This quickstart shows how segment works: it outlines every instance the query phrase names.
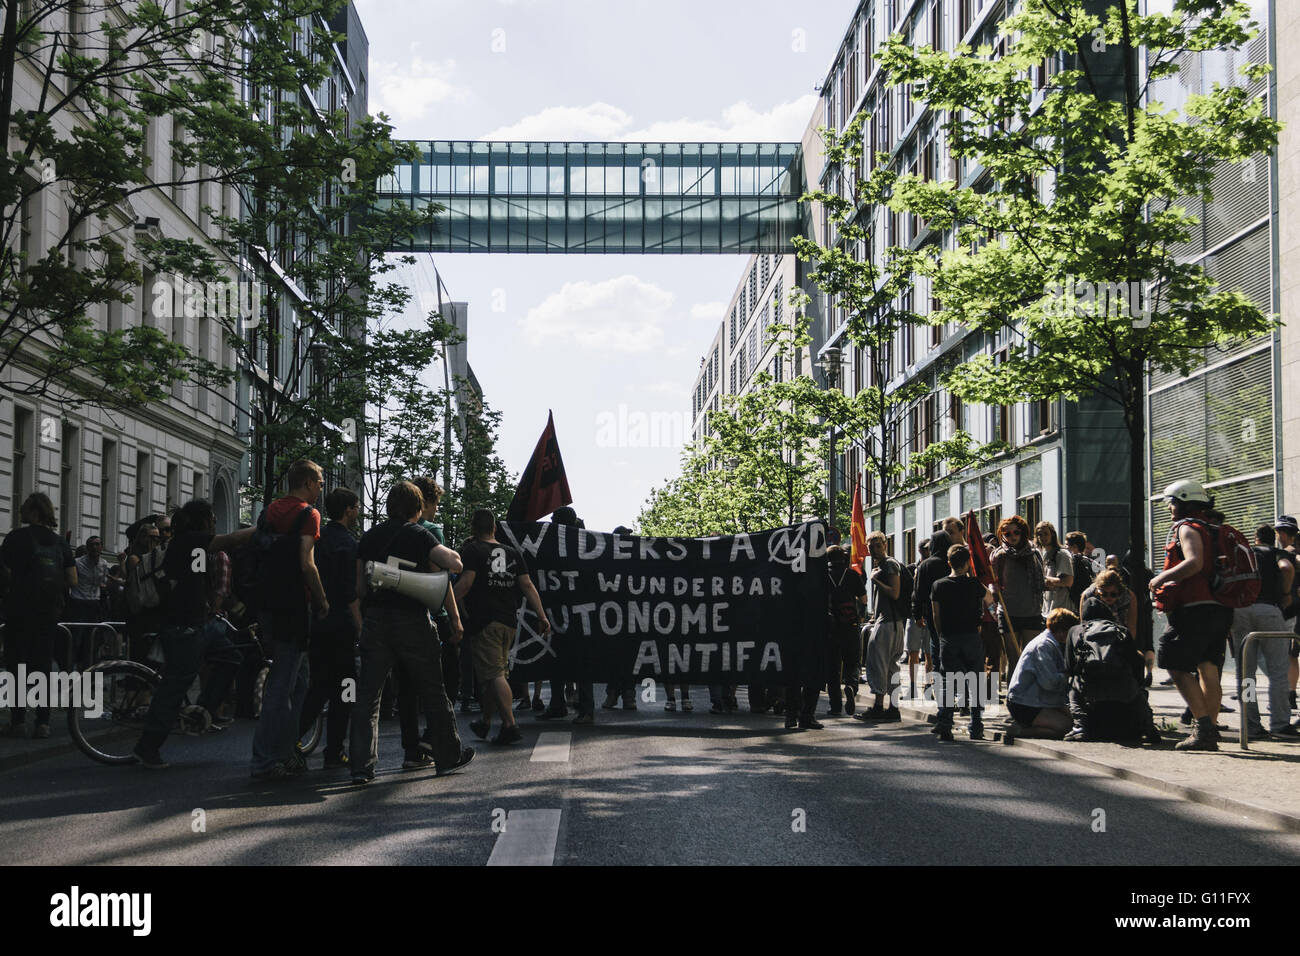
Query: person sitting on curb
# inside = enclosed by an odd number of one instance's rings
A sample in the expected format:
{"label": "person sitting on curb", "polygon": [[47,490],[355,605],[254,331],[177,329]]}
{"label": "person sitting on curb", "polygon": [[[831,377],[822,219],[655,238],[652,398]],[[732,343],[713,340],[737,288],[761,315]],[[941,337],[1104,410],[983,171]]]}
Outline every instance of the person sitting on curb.
{"label": "person sitting on curb", "polygon": [[1008,705],[1013,721],[1007,736],[1032,738],[1061,739],[1071,729],[1072,721],[1068,708],[1068,676],[1066,672],[1065,647],[1070,629],[1079,623],[1079,617],[1067,608],[1055,608],[1047,615],[1047,628],[1026,646],[1014,670],[1008,691]]}

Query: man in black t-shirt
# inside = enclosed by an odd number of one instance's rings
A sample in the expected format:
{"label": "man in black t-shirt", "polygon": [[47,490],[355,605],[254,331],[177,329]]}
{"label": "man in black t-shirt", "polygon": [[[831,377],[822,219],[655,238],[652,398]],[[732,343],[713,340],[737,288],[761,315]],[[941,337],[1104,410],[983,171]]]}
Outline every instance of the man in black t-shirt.
{"label": "man in black t-shirt", "polygon": [[[950,576],[935,581],[931,590],[932,620],[940,638],[941,669],[944,676],[942,685],[936,680],[936,693],[940,706],[935,732],[943,741],[951,741],[954,708],[949,689],[961,683],[968,688],[978,687],[984,676],[984,653],[979,631],[984,606],[994,603],[993,593],[970,574],[970,551],[965,545],[951,545],[947,557],[952,570]],[[971,714],[970,739],[983,739],[982,709],[977,700],[970,701]]]}
{"label": "man in black t-shirt", "polygon": [[386,504],[388,520],[368,530],[359,543],[357,558],[358,593],[362,593],[363,628],[361,638],[362,667],[357,700],[352,716],[349,764],[353,783],[363,784],[375,779],[380,695],[393,665],[399,661],[413,680],[415,693],[426,716],[427,728],[415,751],[407,753],[402,768],[412,769],[434,763],[439,776],[454,772],[472,760],[474,750],[462,746],[452,708],[444,688],[440,648],[427,606],[414,598],[389,590],[370,590],[366,586],[365,564],[369,561],[385,563],[392,557],[412,562],[416,573],[429,573],[440,567],[453,572],[461,571],[461,561],[455,552],[438,544],[433,535],[418,523],[424,508],[424,500],[416,485],[404,481],[392,486]]}
{"label": "man in black t-shirt", "polygon": [[165,625],[158,637],[165,660],[162,682],[153,695],[143,732],[133,751],[138,763],[149,769],[165,769],[168,765],[161,759],[160,748],[175,724],[186,694],[200,668],[209,603],[208,582],[208,554],[236,549],[251,538],[256,529],[248,528],[229,534],[215,535],[215,514],[209,502],[197,498],[185,504],[171,519],[172,539],[165,552],[164,577],[168,584],[162,607]]}
{"label": "man in black t-shirt", "polygon": [[480,684],[482,717],[469,726],[480,739],[487,739],[494,711],[500,713],[504,726],[492,743],[507,745],[523,738],[515,722],[511,704],[512,696],[508,683],[509,653],[516,635],[520,611],[524,597],[538,617],[540,634],[549,633],[550,625],[523,556],[515,549],[495,539],[496,519],[490,510],[480,509],[472,516],[471,529],[474,537],[461,549],[465,567],[455,586],[456,599],[467,615],[466,629],[473,634],[473,651],[475,671]]}
{"label": "man in black t-shirt", "polygon": [[[861,575],[849,563],[850,555],[839,544],[827,547],[829,587],[829,626],[831,645],[830,673],[828,677],[829,716],[840,716],[842,712],[854,714],[860,666],[861,641],[859,620],[861,611],[867,600],[865,586]],[[843,692],[843,700],[841,704],[841,688]]]}
{"label": "man in black t-shirt", "polygon": [[[26,525],[9,533],[0,547],[0,560],[9,572],[9,587],[6,601],[5,650],[5,667],[12,675],[22,663],[31,671],[47,673],[52,669],[54,640],[65,601],[66,590],[78,584],[75,560],[71,546],[53,530],[56,524],[53,505],[49,497],[39,492],[28,496],[20,508],[20,516]],[[25,709],[17,706],[11,708],[10,723],[4,732],[8,736],[25,737]],[[49,737],[49,707],[36,707],[34,733],[38,737]]]}

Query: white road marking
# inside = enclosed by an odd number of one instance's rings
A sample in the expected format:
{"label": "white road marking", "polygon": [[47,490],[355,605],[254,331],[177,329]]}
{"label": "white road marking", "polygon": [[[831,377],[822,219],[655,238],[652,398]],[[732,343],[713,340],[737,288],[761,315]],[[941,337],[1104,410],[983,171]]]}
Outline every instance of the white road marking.
{"label": "white road marking", "polygon": [[531,758],[531,762],[568,762],[570,758],[571,733],[565,732],[540,733]]}
{"label": "white road marking", "polygon": [[504,830],[498,837],[487,864],[489,866],[552,866],[554,861],[562,810],[557,809],[526,809],[509,811]]}

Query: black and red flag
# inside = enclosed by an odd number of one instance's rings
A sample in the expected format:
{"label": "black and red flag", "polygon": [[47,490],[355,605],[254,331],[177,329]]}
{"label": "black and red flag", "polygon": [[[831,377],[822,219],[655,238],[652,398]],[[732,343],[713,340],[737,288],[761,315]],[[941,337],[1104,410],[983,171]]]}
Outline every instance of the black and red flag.
{"label": "black and red flag", "polygon": [[978,517],[974,511],[969,511],[965,517],[966,536],[971,560],[971,569],[974,576],[986,587],[994,584],[994,578],[989,557],[979,524]]}
{"label": "black and red flag", "polygon": [[534,521],[573,501],[555,433],[552,414],[548,411],[548,422],[521,477],[505,520],[528,522]]}

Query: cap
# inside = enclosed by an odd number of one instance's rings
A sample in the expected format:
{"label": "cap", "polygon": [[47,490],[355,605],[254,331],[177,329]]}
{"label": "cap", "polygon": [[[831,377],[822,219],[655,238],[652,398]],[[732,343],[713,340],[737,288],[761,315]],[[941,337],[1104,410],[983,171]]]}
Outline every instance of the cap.
{"label": "cap", "polygon": [[1277,518],[1273,525],[1275,530],[1284,530],[1294,535],[1300,532],[1300,527],[1295,518],[1289,515],[1282,515]]}

